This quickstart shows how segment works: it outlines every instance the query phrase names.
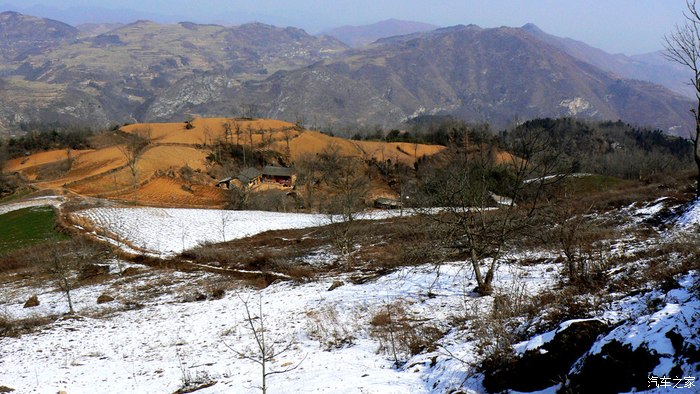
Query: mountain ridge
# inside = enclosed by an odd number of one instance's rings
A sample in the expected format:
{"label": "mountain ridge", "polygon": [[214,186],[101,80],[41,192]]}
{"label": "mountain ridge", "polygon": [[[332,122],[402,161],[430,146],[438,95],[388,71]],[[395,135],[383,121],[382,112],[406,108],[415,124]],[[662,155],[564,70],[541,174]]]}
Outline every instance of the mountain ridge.
{"label": "mountain ridge", "polygon": [[529,23],[521,27],[536,37],[564,51],[578,59],[594,65],[604,70],[612,72],[624,78],[647,81],[659,84],[687,97],[694,97],[694,90],[687,82],[690,78],[690,73],[683,67],[664,58],[661,51],[630,56],[622,54],[610,54],[601,49],[593,47],[583,42],[570,38],[560,37],[548,34],[532,23]]}
{"label": "mountain ridge", "polygon": [[[620,119],[645,126],[660,127],[675,134],[684,134],[692,122],[686,112],[691,102],[659,86],[620,78],[572,55],[521,27],[482,28],[475,25],[459,25],[405,35],[383,38],[361,48],[351,48],[332,37],[310,35],[301,29],[252,23],[229,27],[186,22],[163,24],[142,20],[96,35],[78,37],[78,29],[68,27],[58,41],[0,64],[5,88],[0,93],[0,127],[6,130],[31,122],[89,123],[100,128],[113,123],[148,121],[181,121],[189,114],[208,116],[241,115],[242,108],[256,109],[256,115],[292,121],[304,119],[315,127],[346,127],[363,126],[400,127],[403,122],[419,115],[453,115],[471,122],[490,122],[495,127],[505,127],[518,119],[567,116],[613,120]],[[25,42],[32,42],[32,29],[24,28]]]}
{"label": "mountain ridge", "polygon": [[[503,127],[516,118],[574,116],[614,120],[623,119],[666,129],[679,135],[690,125],[684,109],[691,104],[674,93],[649,83],[621,79],[573,57],[545,42],[533,40],[528,32],[518,28],[497,28],[483,29],[469,24],[402,38],[392,38],[362,49],[355,49],[343,56],[325,60],[298,70],[286,71],[260,81],[249,81],[230,92],[227,99],[235,101],[237,96],[251,98],[262,105],[263,116],[291,119],[294,113],[303,113],[307,119],[317,118],[318,124],[343,126],[353,123],[347,119],[354,113],[363,114],[352,120],[361,124],[391,127],[420,114],[450,114],[475,122],[491,122],[497,127]],[[304,113],[305,107],[318,110]],[[149,114],[159,120],[159,114]]]}
{"label": "mountain ridge", "polygon": [[379,39],[392,36],[402,35],[438,29],[440,26],[421,22],[400,20],[393,18],[366,25],[356,26],[346,25],[324,31],[323,34],[332,36],[349,46],[355,48],[367,45]]}

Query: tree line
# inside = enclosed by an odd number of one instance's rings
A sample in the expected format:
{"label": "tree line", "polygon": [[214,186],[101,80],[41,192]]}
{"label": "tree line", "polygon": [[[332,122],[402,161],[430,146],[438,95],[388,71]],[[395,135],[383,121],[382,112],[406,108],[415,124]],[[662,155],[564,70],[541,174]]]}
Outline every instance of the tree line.
{"label": "tree line", "polygon": [[90,128],[77,126],[65,127],[46,125],[38,125],[30,131],[23,135],[9,138],[5,141],[0,141],[0,147],[9,158],[15,158],[30,153],[59,149],[87,149],[91,148],[89,138],[96,133]]}

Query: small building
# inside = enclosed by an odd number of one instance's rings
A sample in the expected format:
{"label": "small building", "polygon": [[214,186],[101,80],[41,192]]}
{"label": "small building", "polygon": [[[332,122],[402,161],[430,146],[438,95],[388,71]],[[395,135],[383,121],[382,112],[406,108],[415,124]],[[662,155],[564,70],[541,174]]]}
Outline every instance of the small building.
{"label": "small building", "polygon": [[504,205],[508,206],[512,205],[514,206],[516,205],[511,198],[510,198],[503,196],[496,195],[495,193],[489,191],[488,194],[491,199],[498,205]]}
{"label": "small building", "polygon": [[375,208],[382,209],[397,209],[402,207],[402,202],[398,200],[387,198],[381,197],[374,200],[374,204]]}
{"label": "small building", "polygon": [[225,186],[226,189],[230,189],[230,184],[233,179],[232,177],[229,177],[222,179],[217,182],[216,187],[217,187],[221,188]]}
{"label": "small building", "polygon": [[269,166],[265,166],[262,172],[262,182],[275,183],[287,187],[293,187],[293,173],[292,169],[287,167]]}
{"label": "small building", "polygon": [[243,170],[236,178],[244,185],[251,186],[255,186],[261,182],[262,174],[258,169],[250,167]]}

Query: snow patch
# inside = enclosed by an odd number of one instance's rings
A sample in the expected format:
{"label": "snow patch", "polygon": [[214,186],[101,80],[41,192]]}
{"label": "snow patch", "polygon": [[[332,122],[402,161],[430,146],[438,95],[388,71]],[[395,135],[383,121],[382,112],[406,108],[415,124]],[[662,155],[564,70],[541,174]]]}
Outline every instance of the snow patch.
{"label": "snow patch", "polygon": [[691,203],[686,211],[682,214],[678,220],[676,225],[678,229],[685,230],[689,230],[700,225],[700,199],[696,199],[695,201]]}

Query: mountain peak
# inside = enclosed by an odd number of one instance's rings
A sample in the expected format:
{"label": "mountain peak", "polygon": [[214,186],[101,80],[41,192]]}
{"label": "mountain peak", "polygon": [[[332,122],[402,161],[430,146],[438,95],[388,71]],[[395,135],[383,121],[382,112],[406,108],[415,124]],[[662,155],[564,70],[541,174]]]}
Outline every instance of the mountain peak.
{"label": "mountain peak", "polygon": [[538,26],[533,23],[527,23],[521,27],[521,29],[534,33],[543,33],[543,32]]}

